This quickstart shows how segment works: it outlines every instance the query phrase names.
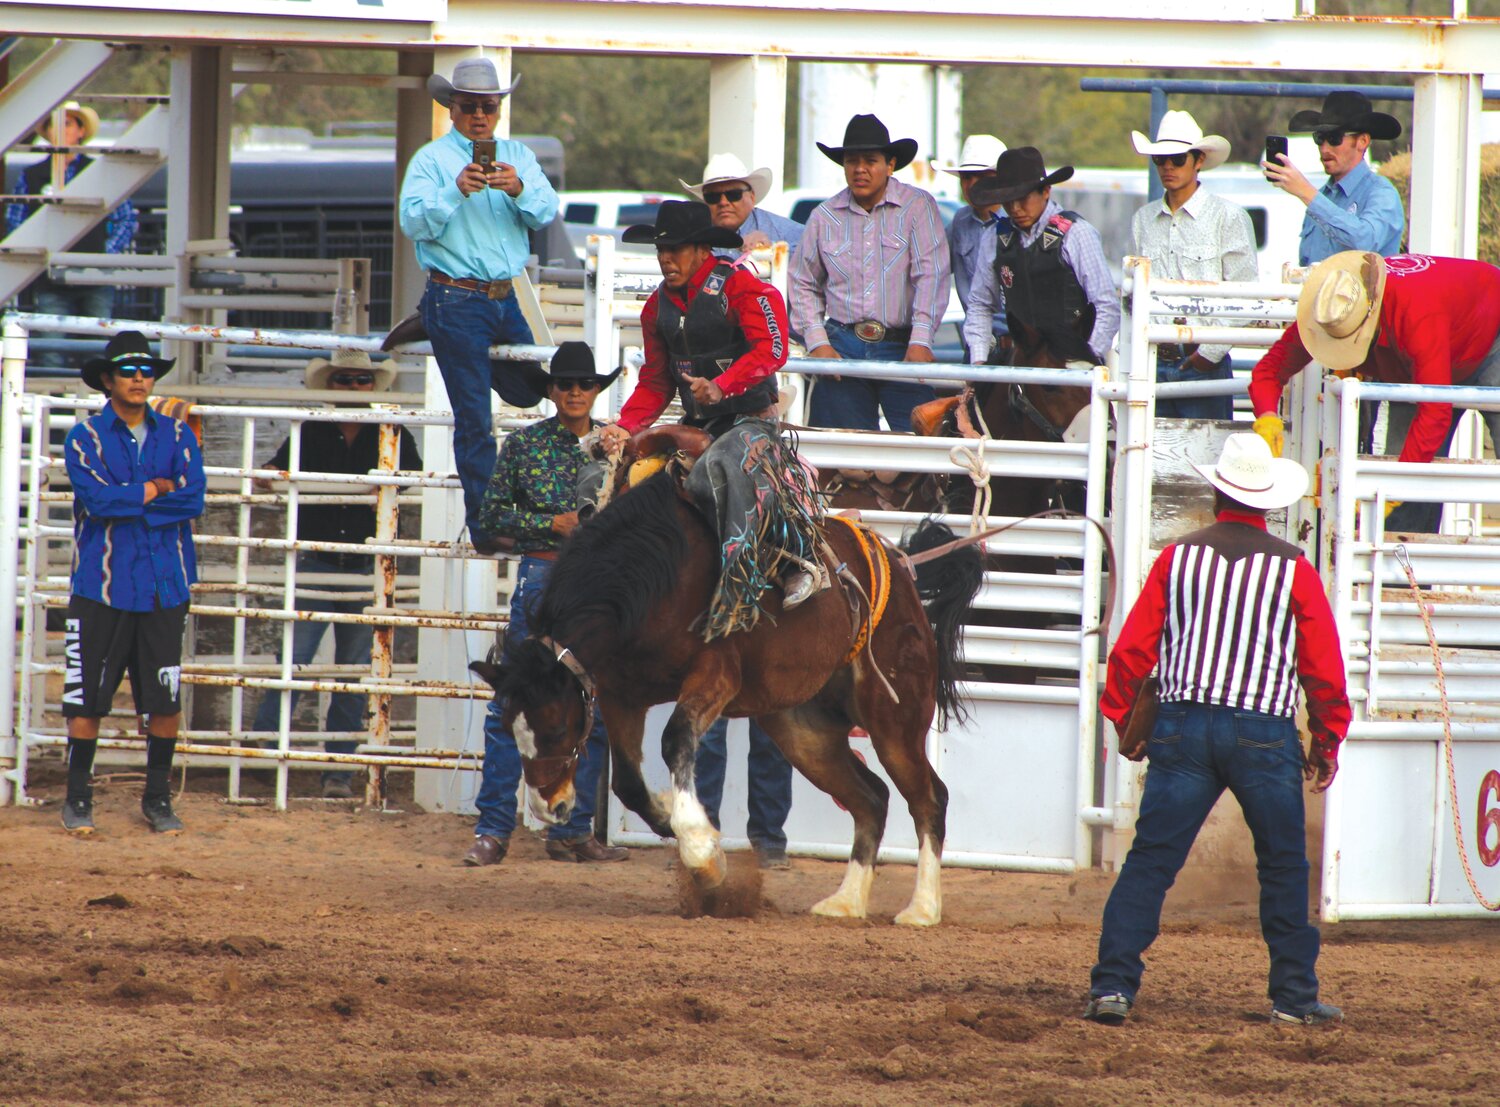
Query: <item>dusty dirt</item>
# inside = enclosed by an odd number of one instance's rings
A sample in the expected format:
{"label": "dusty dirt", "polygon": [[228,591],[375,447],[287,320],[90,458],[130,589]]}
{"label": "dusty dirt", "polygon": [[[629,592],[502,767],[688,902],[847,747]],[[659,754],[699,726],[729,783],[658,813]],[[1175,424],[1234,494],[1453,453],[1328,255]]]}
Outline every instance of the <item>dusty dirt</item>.
{"label": "dusty dirt", "polygon": [[177,839],[152,839],[137,816],[138,784],[115,784],[99,795],[96,838],[73,841],[59,829],[57,807],[0,810],[0,1104],[814,1103],[819,1104],[1494,1104],[1500,1085],[1499,930],[1483,923],[1349,924],[1324,928],[1324,997],[1348,1010],[1343,1030],[1276,1029],[1268,1024],[1253,875],[1193,866],[1173,894],[1133,1023],[1115,1030],[1079,1020],[1109,875],[1092,871],[1072,879],[948,870],[942,927],[917,933],[890,925],[911,892],[911,868],[881,868],[869,922],[841,923],[808,917],[807,907],[837,886],[842,866],[806,860],[765,876],[756,918],[683,918],[669,850],[637,850],[626,864],[589,867],[548,862],[538,840],[519,834],[504,865],[479,871],[458,866],[470,826],[458,817],[364,812],[355,806],[298,800],[290,812],[228,807],[211,791],[190,791],[178,805],[190,831]]}

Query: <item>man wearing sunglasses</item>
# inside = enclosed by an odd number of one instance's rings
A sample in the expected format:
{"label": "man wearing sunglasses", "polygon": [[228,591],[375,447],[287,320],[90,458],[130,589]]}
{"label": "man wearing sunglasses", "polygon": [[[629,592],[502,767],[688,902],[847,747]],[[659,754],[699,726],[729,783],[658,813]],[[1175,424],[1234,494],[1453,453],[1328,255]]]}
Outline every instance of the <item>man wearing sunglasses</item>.
{"label": "man wearing sunglasses", "polygon": [[[763,210],[755,205],[772,190],[773,172],[766,166],[749,171],[742,160],[732,153],[712,155],[705,167],[701,184],[692,184],[678,179],[686,191],[709,206],[714,224],[739,234],[743,241],[743,251],[768,247],[777,242],[786,242],[789,247],[789,264],[801,239],[804,227],[791,219]],[[722,247],[715,250],[716,256],[737,257],[737,252]]]}
{"label": "man wearing sunglasses", "polygon": [[81,370],[84,383],[109,397],[104,409],[73,426],[64,444],[65,465],[74,496],[75,548],[70,600],[65,623],[65,675],[61,708],[67,722],[69,761],[62,825],[75,836],[93,833],[92,772],[101,718],[110,714],[116,690],[128,670],[137,715],[145,720],[147,763],[142,812],[153,832],[175,834],[184,830],[171,805],[170,774],[179,729],[182,641],[191,585],[197,580],[191,521],[203,512],[206,481],[198,439],[185,422],[152,411],[148,404],[156,380],[170,371],[174,361],[155,357],[141,332],[125,330],[110,339],[103,356],[88,360]]}
{"label": "man wearing sunglasses", "polygon": [[1328,94],[1320,110],[1300,110],[1290,120],[1289,131],[1312,134],[1329,180],[1318,190],[1285,155],[1277,155],[1279,164],[1261,162],[1269,182],[1307,204],[1299,251],[1299,265],[1308,266],[1346,250],[1372,251],[1386,257],[1399,253],[1405,226],[1405,214],[1398,191],[1389,181],[1375,173],[1364,160],[1373,139],[1390,140],[1399,137],[1402,125],[1392,116],[1372,110],[1371,101],[1360,91],[1340,90]]}
{"label": "man wearing sunglasses", "polygon": [[[451,81],[436,74],[428,80],[428,90],[449,112],[454,129],[417,151],[408,166],[400,195],[400,222],[429,278],[419,310],[446,387],[455,421],[454,450],[471,538],[482,551],[492,544],[477,525],[485,487],[496,460],[490,389],[511,405],[528,409],[542,400],[542,378],[536,362],[491,361],[487,351],[495,344],[531,344],[534,340],[511,285],[531,253],[528,232],[548,225],[557,213],[559,200],[531,151],[523,143],[495,137],[501,102],[520,80],[502,88],[493,61],[480,58],[458,63]],[[494,142],[494,161],[487,167],[480,165],[474,142]]]}
{"label": "man wearing sunglasses", "polygon": [[[1150,157],[1164,188],[1164,197],[1139,209],[1131,220],[1135,254],[1151,259],[1153,277],[1174,280],[1253,282],[1259,274],[1252,224],[1244,209],[1205,190],[1198,175],[1226,162],[1231,144],[1221,135],[1205,135],[1189,112],[1169,110],[1162,119],[1154,143],[1139,131],[1131,132],[1136,152]],[[1157,348],[1157,379],[1159,383],[1230,379],[1229,344],[1207,345],[1161,344]],[[1161,417],[1231,420],[1233,400],[1227,395],[1156,400],[1156,414]],[[1205,322],[1183,316],[1181,324]]]}
{"label": "man wearing sunglasses", "polygon": [[[308,551],[297,554],[298,587],[320,593],[350,592],[347,601],[297,596],[296,610],[340,614],[362,614],[372,599],[374,556],[355,552]],[[349,474],[360,478],[379,468],[380,425],[366,422],[304,421],[295,468],[304,472]],[[307,390],[341,394],[338,403],[365,406],[394,382],[396,373],[389,362],[376,366],[364,351],[340,349],[331,358],[313,357],[304,369]],[[298,513],[296,537],[300,540],[362,544],[376,535],[376,519],[373,504],[304,506]],[[374,628],[368,624],[298,621],[293,625],[292,658],[294,668],[312,664],[328,627],[333,626],[335,664],[369,666]],[[330,696],[325,730],[336,733],[366,731],[367,696],[338,691]],[[281,693],[268,690],[257,710],[250,730],[264,734],[280,731]],[[320,781],[324,799],[352,798],[352,771],[338,769],[324,772]],[[421,470],[422,462],[415,440],[407,429],[399,428],[399,471]],[[281,470],[293,468],[290,435],[262,467]],[[324,750],[334,753],[353,753],[359,743],[353,739],[326,740]],[[340,585],[325,579],[333,575],[363,578]],[[300,693],[292,690],[288,712],[294,712]],[[275,642],[283,642],[278,623]],[[356,681],[359,677],[347,676],[340,680]]]}

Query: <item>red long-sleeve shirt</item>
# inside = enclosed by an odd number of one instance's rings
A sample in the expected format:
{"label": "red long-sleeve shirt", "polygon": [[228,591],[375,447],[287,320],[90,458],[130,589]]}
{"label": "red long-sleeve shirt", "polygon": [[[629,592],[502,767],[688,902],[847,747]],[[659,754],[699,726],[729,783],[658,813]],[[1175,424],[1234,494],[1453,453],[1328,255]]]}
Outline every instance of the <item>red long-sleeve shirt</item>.
{"label": "red long-sleeve shirt", "polygon": [[[735,319],[751,348],[713,381],[728,396],[735,396],[779,370],[787,362],[789,325],[783,297],[775,288],[744,267],[737,267],[725,283],[724,294],[730,316]],[[720,258],[710,257],[690,278],[684,295],[659,287],[646,302],[640,317],[646,355],[636,387],[623,407],[617,423],[632,434],[653,424],[674,397],[678,384],[670,369],[670,354],[657,328],[658,298],[665,291],[684,312]]]}
{"label": "red long-sleeve shirt", "polygon": [[[1385,258],[1387,278],[1377,334],[1366,361],[1356,370],[1362,378],[1386,382],[1448,385],[1462,383],[1473,374],[1500,332],[1500,269],[1479,261],[1420,255],[1401,255]],[[1249,393],[1256,416],[1276,411],[1283,385],[1312,361],[1294,322],[1253,369]],[[1420,403],[1398,460],[1405,462],[1432,461],[1452,422],[1452,405],[1438,403]]]}
{"label": "red long-sleeve shirt", "polygon": [[1346,734],[1351,719],[1341,648],[1331,609],[1314,567],[1293,547],[1270,537],[1260,516],[1224,510],[1216,523],[1166,548],[1157,559],[1111,653],[1100,708],[1119,727],[1132,709],[1143,681],[1159,663],[1162,702],[1185,700],[1285,716],[1295,714],[1297,681],[1306,695],[1310,728],[1320,749],[1336,749]]}

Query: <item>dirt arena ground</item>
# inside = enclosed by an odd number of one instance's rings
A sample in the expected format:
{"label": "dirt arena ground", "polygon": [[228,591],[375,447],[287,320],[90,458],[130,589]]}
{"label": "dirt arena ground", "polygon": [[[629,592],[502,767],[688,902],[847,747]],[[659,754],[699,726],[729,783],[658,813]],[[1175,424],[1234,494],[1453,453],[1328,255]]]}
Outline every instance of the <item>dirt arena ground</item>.
{"label": "dirt arena ground", "polygon": [[520,834],[504,865],[481,871],[457,865],[470,825],[451,816],[376,813],[307,799],[287,813],[227,806],[212,792],[191,790],[179,804],[190,833],[154,840],[138,819],[138,783],[101,790],[95,839],[74,841],[60,831],[57,807],[0,810],[0,1104],[762,1104],[1493,1104],[1500,1093],[1500,929],[1483,923],[1349,924],[1325,928],[1324,997],[1347,1008],[1345,1029],[1314,1031],[1269,1026],[1253,875],[1196,864],[1174,892],[1134,1022],[1113,1030],[1079,1020],[1108,874],[1044,877],[949,870],[942,927],[915,933],[890,924],[911,891],[912,869],[882,867],[869,922],[841,923],[808,917],[807,907],[837,886],[841,865],[803,860],[766,876],[756,918],[683,918],[669,850],[639,850],[624,864],[588,868],[548,862],[537,839]]}

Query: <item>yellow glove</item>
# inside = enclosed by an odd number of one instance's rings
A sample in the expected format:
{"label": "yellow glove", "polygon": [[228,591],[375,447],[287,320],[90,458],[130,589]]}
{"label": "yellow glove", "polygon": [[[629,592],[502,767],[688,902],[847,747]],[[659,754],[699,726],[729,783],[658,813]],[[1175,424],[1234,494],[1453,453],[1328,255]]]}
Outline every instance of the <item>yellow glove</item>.
{"label": "yellow glove", "polygon": [[1384,513],[1384,517],[1388,519],[1394,510],[1401,505],[1401,501],[1391,500],[1387,500]]}
{"label": "yellow glove", "polygon": [[1278,458],[1282,455],[1285,441],[1284,424],[1281,418],[1274,413],[1267,413],[1257,417],[1253,424],[1253,430],[1266,441],[1273,455]]}

